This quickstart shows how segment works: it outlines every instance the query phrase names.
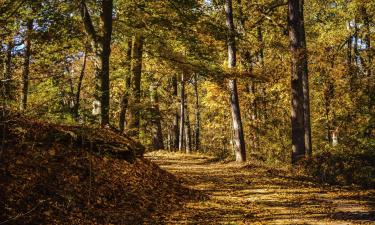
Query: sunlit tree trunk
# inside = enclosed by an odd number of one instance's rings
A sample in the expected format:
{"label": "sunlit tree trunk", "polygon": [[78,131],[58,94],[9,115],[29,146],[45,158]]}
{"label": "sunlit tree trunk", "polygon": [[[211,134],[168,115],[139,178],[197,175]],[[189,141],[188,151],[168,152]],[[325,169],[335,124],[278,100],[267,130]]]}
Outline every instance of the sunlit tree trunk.
{"label": "sunlit tree trunk", "polygon": [[[230,101],[232,116],[232,120],[234,132],[235,151],[236,161],[238,162],[242,162],[246,161],[246,154],[244,137],[241,118],[239,103],[237,88],[237,79],[233,78],[229,80]],[[228,28],[228,69],[234,69],[236,65],[236,57],[235,34],[235,30],[233,20],[232,0],[225,0],[226,23]]]}
{"label": "sunlit tree trunk", "polygon": [[188,102],[187,98],[187,94],[185,94],[185,105],[184,103],[185,111],[185,152],[188,154],[190,154],[192,149],[191,140],[191,130],[189,114]]}
{"label": "sunlit tree trunk", "polygon": [[[174,149],[179,149],[179,135],[180,137],[179,130],[179,114],[177,109],[174,113],[173,125],[172,130],[173,128],[173,145]],[[177,77],[175,74],[172,78],[172,93],[174,97],[175,100],[177,100],[178,96],[178,84]]]}
{"label": "sunlit tree trunk", "polygon": [[302,23],[303,22],[300,3],[300,0],[289,0],[288,5],[288,20],[290,43],[291,61],[292,59],[291,70],[291,99],[292,105],[291,109],[292,141],[292,164],[296,163],[299,159],[305,156],[304,126],[304,111],[303,104],[304,100],[303,95],[303,80],[302,82],[304,71],[304,60],[305,50],[304,46],[302,28],[303,28]]}
{"label": "sunlit tree trunk", "polygon": [[198,151],[200,150],[200,108],[199,101],[198,82],[198,76],[199,75],[195,74],[194,81],[194,86],[195,104],[195,125],[194,129],[195,137],[195,150]]}
{"label": "sunlit tree trunk", "polygon": [[128,134],[134,137],[139,137],[140,119],[140,109],[141,87],[142,61],[143,55],[142,57],[143,51],[143,36],[137,34],[133,39],[131,67],[131,106],[129,113],[129,117]]}
{"label": "sunlit tree trunk", "polygon": [[[323,69],[323,74],[321,74],[325,79],[323,90],[324,98],[325,113],[326,121],[326,126],[327,140],[330,145],[332,143],[332,139],[331,134],[332,128],[330,116],[331,114],[331,102],[334,96],[334,87],[333,80],[330,75],[330,72]],[[333,69],[334,65],[334,57],[328,57],[327,60],[331,62],[331,69]],[[326,52],[329,52],[329,49],[327,49]]]}
{"label": "sunlit tree trunk", "polygon": [[[364,26],[365,30],[364,39],[366,45],[366,49],[367,61],[365,64],[366,76],[366,92],[368,100],[367,105],[367,110],[370,115],[372,111],[373,113],[373,108],[375,101],[375,94],[374,81],[372,69],[373,63],[373,51],[371,43],[371,32],[370,17],[365,7],[363,5],[361,10],[362,12]],[[371,132],[375,125],[371,124],[368,124],[367,128],[365,129],[364,136],[369,138],[370,136],[371,138]]]}
{"label": "sunlit tree trunk", "polygon": [[152,106],[151,105],[152,117],[152,143],[153,149],[159,150],[160,149],[164,149],[163,139],[161,123],[161,115],[159,109],[158,100],[157,85],[153,84],[151,84],[150,89],[150,99]]}
{"label": "sunlit tree trunk", "polygon": [[126,112],[128,107],[129,97],[131,85],[131,72],[130,74],[131,68],[131,58],[132,46],[132,42],[130,39],[128,42],[126,57],[124,65],[126,70],[126,73],[124,77],[125,83],[125,89],[121,99],[120,107],[119,122],[119,128],[120,132],[123,132],[125,127]]}
{"label": "sunlit tree trunk", "polygon": [[95,54],[94,64],[95,68],[96,84],[96,91],[95,95],[96,101],[100,102],[100,115],[101,125],[104,126],[109,125],[110,94],[109,85],[110,87],[109,74],[110,56],[111,50],[112,26],[113,0],[101,0],[101,21],[102,29],[97,29],[102,31],[102,35],[99,35],[92,22],[89,11],[84,0],[80,0],[80,10],[82,19],[84,23],[86,32],[90,35],[93,49]]}
{"label": "sunlit tree trunk", "polygon": [[179,151],[182,151],[183,149],[184,135],[185,117],[185,80],[184,71],[181,76],[181,82],[180,101],[180,121],[179,140],[179,148],[178,146]]}
{"label": "sunlit tree trunk", "polygon": [[312,148],[311,133],[310,110],[310,106],[309,85],[308,64],[307,45],[305,32],[304,21],[304,0],[299,0],[300,2],[300,17],[302,21],[300,22],[301,26],[300,30],[302,37],[302,55],[301,55],[303,62],[303,71],[302,78],[303,92],[303,96],[304,124],[304,134],[305,150],[308,157],[312,157]]}
{"label": "sunlit tree trunk", "polygon": [[28,20],[26,26],[27,28],[24,43],[25,47],[24,48],[24,59],[22,77],[22,89],[20,101],[20,110],[25,110],[27,107],[28,94],[29,84],[29,77],[31,49],[31,38],[30,36],[33,29],[33,20]]}

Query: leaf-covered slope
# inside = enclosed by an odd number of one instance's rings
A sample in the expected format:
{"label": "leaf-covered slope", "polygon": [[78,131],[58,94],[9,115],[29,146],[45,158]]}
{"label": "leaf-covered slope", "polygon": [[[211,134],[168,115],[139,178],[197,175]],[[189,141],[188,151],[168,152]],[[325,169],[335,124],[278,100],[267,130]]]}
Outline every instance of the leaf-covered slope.
{"label": "leaf-covered slope", "polygon": [[93,129],[68,126],[60,126],[21,117],[8,117],[5,142],[0,167],[0,223],[13,224],[140,224],[146,221],[150,223],[157,223],[163,220],[163,215],[179,207],[186,199],[195,198],[195,193],[181,185],[179,180],[153,163],[143,158],[134,157],[130,162],[118,156],[128,156],[129,151],[140,156],[143,152],[143,147],[128,138],[106,129]]}
{"label": "leaf-covered slope", "polygon": [[144,152],[144,147],[139,143],[126,136],[108,128],[103,128],[83,126],[65,125],[59,125],[21,116],[20,114],[8,111],[7,110],[5,120],[5,140],[7,145],[12,145],[16,144],[22,147],[23,146],[31,145],[40,147],[43,146],[47,147],[53,144],[60,144],[73,147],[83,148],[100,154],[101,155],[109,155],[118,158],[125,159],[131,163],[137,157],[142,157]]}

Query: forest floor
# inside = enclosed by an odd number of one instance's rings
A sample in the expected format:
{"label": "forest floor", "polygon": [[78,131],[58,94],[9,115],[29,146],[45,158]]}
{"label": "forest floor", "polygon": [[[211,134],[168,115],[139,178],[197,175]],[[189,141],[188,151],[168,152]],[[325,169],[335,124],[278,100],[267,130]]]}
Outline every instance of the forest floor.
{"label": "forest floor", "polygon": [[286,169],[269,167],[259,162],[249,162],[245,164],[239,164],[232,162],[222,162],[203,155],[189,155],[159,151],[148,153],[146,157],[182,180],[182,183],[192,189],[199,190],[205,197],[187,202],[178,210],[163,216],[164,222],[168,224],[375,224],[375,190],[365,190],[352,187],[325,186],[309,182],[292,174]]}

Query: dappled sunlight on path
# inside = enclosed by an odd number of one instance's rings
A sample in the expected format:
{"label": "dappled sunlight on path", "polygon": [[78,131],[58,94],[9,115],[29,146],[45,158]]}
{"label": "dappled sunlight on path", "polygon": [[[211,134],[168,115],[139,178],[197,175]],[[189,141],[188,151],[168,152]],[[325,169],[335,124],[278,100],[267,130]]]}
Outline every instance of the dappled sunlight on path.
{"label": "dappled sunlight on path", "polygon": [[186,155],[178,153],[154,152],[146,156],[163,168],[181,178],[182,182],[190,188],[202,191],[205,195],[198,201],[187,202],[184,207],[170,215],[165,215],[165,223],[170,224],[375,224],[375,191],[370,191],[342,189],[335,187],[324,187],[294,178],[285,171],[269,168],[257,162],[244,164],[215,162],[212,158],[200,155]]}

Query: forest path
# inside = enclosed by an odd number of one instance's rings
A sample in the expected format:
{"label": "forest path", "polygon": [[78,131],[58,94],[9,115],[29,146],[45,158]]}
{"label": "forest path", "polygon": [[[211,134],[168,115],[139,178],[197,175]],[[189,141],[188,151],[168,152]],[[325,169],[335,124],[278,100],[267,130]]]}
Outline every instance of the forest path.
{"label": "forest path", "polygon": [[198,201],[187,202],[181,209],[163,217],[166,224],[375,224],[375,191],[350,190],[333,187],[321,187],[305,181],[301,181],[290,176],[287,171],[270,168],[256,162],[244,164],[216,162],[213,158],[200,155],[187,155],[178,153],[154,152],[145,156],[182,180],[183,184],[193,189],[201,191],[204,196]]}

